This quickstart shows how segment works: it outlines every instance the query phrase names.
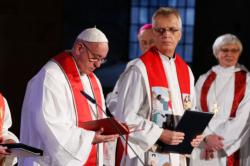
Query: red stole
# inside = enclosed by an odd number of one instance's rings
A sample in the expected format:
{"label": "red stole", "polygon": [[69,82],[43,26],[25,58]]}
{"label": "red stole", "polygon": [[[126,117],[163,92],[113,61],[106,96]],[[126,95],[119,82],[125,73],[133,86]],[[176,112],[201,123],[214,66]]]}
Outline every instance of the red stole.
{"label": "red stole", "polygon": [[[230,117],[235,117],[236,115],[237,110],[240,103],[244,97],[246,88],[246,72],[242,70],[241,71],[235,72],[235,80],[234,97],[232,106],[230,114]],[[208,76],[203,85],[201,89],[201,94],[200,99],[201,107],[203,112],[208,112],[207,100],[207,96],[209,88],[210,88],[212,83],[216,78],[216,73],[212,71]],[[227,157],[227,166],[239,166],[239,150]]]}
{"label": "red stole", "polygon": [[[149,81],[150,90],[151,88],[156,86],[168,88],[168,83],[166,75],[164,69],[162,61],[158,52],[156,48],[152,46],[152,48],[140,57],[142,61],[145,65]],[[190,94],[190,79],[188,66],[181,57],[177,54],[176,55],[175,63],[179,86],[181,94]]]}
{"label": "red stole", "polygon": [[[166,76],[162,62],[158,52],[156,48],[152,46],[152,48],[140,57],[146,68],[147,74],[148,76],[150,89],[155,86],[168,88],[168,84]],[[182,94],[187,93],[185,94],[190,94],[190,81],[188,65],[182,60],[180,56],[176,54],[175,64],[179,83],[180,90]],[[121,139],[119,138],[117,143],[116,150],[116,161],[115,165],[119,166],[122,159],[122,156],[124,152],[124,148],[121,142]]]}
{"label": "red stole", "polygon": [[4,122],[5,112],[5,107],[4,98],[0,92],[0,131],[2,134]]}
{"label": "red stole", "polygon": [[[83,85],[81,81],[79,72],[76,64],[73,57],[68,53],[64,52],[60,54],[53,58],[57,63],[60,67],[64,73],[67,80],[70,86],[72,94],[74,105],[77,113],[78,125],[80,122],[84,122],[93,120],[91,114],[90,105],[89,105],[87,100],[81,93],[84,89]],[[93,73],[92,73],[88,75],[94,96],[98,105],[102,105],[103,100],[102,102],[101,92],[96,79]],[[97,154],[96,145],[93,145],[87,161],[84,165],[87,166],[91,166],[96,165],[97,158]],[[97,107],[98,111],[98,118],[102,118],[102,113],[101,108]],[[82,155],[86,155],[88,154],[84,154]]]}

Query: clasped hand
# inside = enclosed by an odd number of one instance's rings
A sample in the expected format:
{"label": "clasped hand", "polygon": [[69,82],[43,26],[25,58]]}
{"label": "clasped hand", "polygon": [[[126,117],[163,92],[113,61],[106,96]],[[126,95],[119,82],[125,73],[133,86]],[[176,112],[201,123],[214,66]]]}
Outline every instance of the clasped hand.
{"label": "clasped hand", "polygon": [[[10,153],[7,147],[0,145],[0,155],[9,155]],[[1,144],[8,143],[16,143],[12,140],[10,139],[4,140],[1,136],[0,141]]]}
{"label": "clasped hand", "polygon": [[201,158],[207,160],[213,159],[214,157],[214,152],[215,152],[222,149],[224,145],[222,141],[224,140],[224,138],[220,136],[214,134],[212,135],[208,135],[205,139],[205,143],[206,143],[204,148],[201,154]]}

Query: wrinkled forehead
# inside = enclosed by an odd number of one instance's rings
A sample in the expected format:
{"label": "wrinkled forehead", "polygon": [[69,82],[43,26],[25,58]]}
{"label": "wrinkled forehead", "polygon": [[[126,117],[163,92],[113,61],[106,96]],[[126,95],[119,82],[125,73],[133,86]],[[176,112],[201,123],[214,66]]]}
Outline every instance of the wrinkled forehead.
{"label": "wrinkled forehead", "polygon": [[109,47],[107,42],[89,42],[88,44],[89,46],[92,50],[94,52],[97,54],[103,56],[101,57],[106,57],[107,53],[108,53]]}
{"label": "wrinkled forehead", "polygon": [[221,44],[220,48],[235,48],[239,49],[240,47],[238,43],[227,43],[222,45]]}
{"label": "wrinkled forehead", "polygon": [[152,26],[153,24],[153,28],[158,27],[176,27],[181,28],[181,23],[179,18],[174,14],[171,14],[167,15],[159,15],[154,18],[156,19],[153,19]]}
{"label": "wrinkled forehead", "polygon": [[106,42],[91,42],[80,40],[80,42],[82,42],[89,47],[94,49],[107,48],[108,48],[108,43]]}

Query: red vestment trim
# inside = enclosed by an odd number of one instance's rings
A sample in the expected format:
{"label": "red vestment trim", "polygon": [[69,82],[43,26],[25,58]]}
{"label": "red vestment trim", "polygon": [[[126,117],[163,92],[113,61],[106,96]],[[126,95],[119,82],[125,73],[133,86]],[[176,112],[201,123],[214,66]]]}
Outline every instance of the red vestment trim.
{"label": "red vestment trim", "polygon": [[3,129],[4,122],[5,112],[5,107],[4,98],[0,92],[0,133],[2,133]]}
{"label": "red vestment trim", "polygon": [[120,137],[117,139],[116,151],[115,164],[115,166],[120,166],[123,154],[125,153],[125,149],[122,143],[122,141]]}
{"label": "red vestment trim", "polygon": [[[235,72],[235,80],[234,97],[232,106],[230,114],[230,117],[235,117],[236,115],[237,110],[240,103],[244,97],[246,88],[246,72],[244,71],[237,71],[239,72]],[[216,73],[212,71],[208,76],[204,83],[202,87],[200,99],[202,110],[204,112],[208,112],[207,100],[207,96],[209,88],[210,88],[212,83],[215,79],[216,77]],[[239,166],[239,150],[227,157],[227,166]]]}
{"label": "red vestment trim", "polygon": [[212,71],[208,76],[203,85],[201,89],[201,94],[199,94],[200,96],[200,102],[201,108],[203,112],[208,112],[207,99],[207,97],[208,91],[212,83],[215,79],[216,77],[216,73]]}
{"label": "red vestment trim", "polygon": [[235,73],[235,81],[234,98],[233,103],[230,115],[230,117],[234,117],[236,116],[236,112],[238,107],[240,103],[244,97],[246,88],[246,72],[244,71],[239,71]]}
{"label": "red vestment trim", "polygon": [[[64,52],[60,54],[53,58],[57,63],[60,67],[64,73],[70,86],[74,103],[75,108],[76,110],[78,122],[77,123],[89,121],[93,120],[91,114],[90,106],[85,96],[84,97],[81,93],[84,89],[83,85],[80,78],[80,74],[78,70],[77,66],[74,60],[73,56],[66,52]],[[88,76],[92,89],[95,98],[98,105],[102,106],[102,102],[101,91],[99,87],[96,79],[93,73],[92,73],[88,75]],[[87,161],[84,165],[87,166],[91,166],[96,165],[97,161],[97,154],[96,145],[93,145]],[[98,109],[98,115],[101,115],[97,118],[102,118],[102,112],[101,108],[97,107]],[[82,154],[85,155],[87,154]]]}
{"label": "red vestment trim", "polygon": [[[244,71],[239,71],[235,73],[235,86],[234,95],[234,99],[230,115],[230,117],[235,117],[236,115],[237,109],[240,103],[244,97],[246,88],[246,72]],[[236,152],[231,155],[227,157],[227,166],[239,166],[240,164],[240,150],[237,150]]]}
{"label": "red vestment trim", "polygon": [[[152,48],[140,57],[143,63],[145,64],[149,81],[150,87],[151,88],[155,86],[168,88],[168,83],[164,68],[161,59],[157,50],[154,46]],[[175,54],[175,63],[178,80],[181,93],[184,94],[190,94],[190,79],[188,66],[181,57],[177,54]]]}

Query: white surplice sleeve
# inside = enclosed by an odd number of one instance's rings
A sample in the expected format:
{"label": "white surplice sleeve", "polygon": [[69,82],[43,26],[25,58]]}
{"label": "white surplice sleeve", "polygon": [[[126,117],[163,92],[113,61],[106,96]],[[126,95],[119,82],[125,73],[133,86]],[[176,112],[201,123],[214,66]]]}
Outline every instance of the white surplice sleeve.
{"label": "white surplice sleeve", "polygon": [[4,97],[5,110],[5,114],[3,126],[3,136],[4,140],[6,140],[10,139],[16,141],[14,142],[19,142],[18,139],[15,134],[10,131],[9,130],[9,129],[12,125],[12,120],[10,110],[7,102],[5,98]]}
{"label": "white surplice sleeve", "polygon": [[195,85],[196,95],[197,100],[196,98],[197,103],[196,101],[196,107],[201,111],[202,111],[201,108],[200,99],[201,93],[201,89],[203,84],[205,80],[204,76],[200,76],[197,81]]}
{"label": "white surplice sleeve", "polygon": [[144,79],[139,69],[133,66],[124,73],[121,76],[118,81],[118,85],[117,92],[117,99],[116,104],[112,106],[113,110],[111,111],[117,119],[128,124],[129,125],[133,125],[137,126],[137,130],[143,129],[140,131],[134,132],[129,135],[129,140],[139,152],[144,152],[148,150],[159,138],[163,130],[155,124],[149,120],[150,114],[150,109],[148,97],[146,87]]}
{"label": "white surplice sleeve", "polygon": [[30,81],[27,88],[23,105],[22,114],[21,141],[28,144],[33,145],[44,150],[44,158],[42,162],[49,165],[83,165],[88,158],[92,146],[92,142],[95,132],[85,130],[76,126],[76,113],[74,109],[72,98],[68,84],[63,74],[58,67],[54,67],[51,75],[51,71],[43,70]]}
{"label": "white surplice sleeve", "polygon": [[[195,80],[192,72],[190,68],[191,67],[188,67],[190,78],[190,94],[192,106],[192,108],[190,109],[195,110],[196,110],[197,106],[196,108],[197,103],[196,98],[196,92],[194,84]],[[197,111],[199,111],[198,109]]]}
{"label": "white surplice sleeve", "polygon": [[[9,132],[9,128],[12,126],[12,122],[11,113],[9,107],[9,106],[6,99],[4,97],[4,102],[5,108],[4,113],[5,111],[3,126],[3,131],[2,136],[4,140],[13,140],[13,141],[18,143],[19,141],[15,134],[10,131]],[[17,158],[12,156],[6,156],[5,158],[4,165],[15,165],[17,162]]]}

